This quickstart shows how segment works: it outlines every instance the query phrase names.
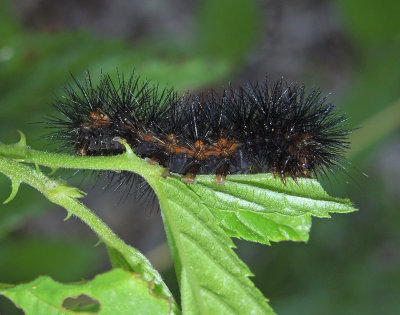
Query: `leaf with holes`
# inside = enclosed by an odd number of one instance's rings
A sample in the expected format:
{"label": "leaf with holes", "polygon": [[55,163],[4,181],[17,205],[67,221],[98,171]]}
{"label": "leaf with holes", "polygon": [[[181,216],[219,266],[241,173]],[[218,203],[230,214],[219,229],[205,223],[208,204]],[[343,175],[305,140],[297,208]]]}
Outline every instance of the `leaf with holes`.
{"label": "leaf with holes", "polygon": [[92,280],[88,282],[69,284],[62,284],[57,282],[46,276],[40,277],[30,283],[13,286],[9,285],[0,285],[0,294],[10,299],[27,314],[47,314],[45,315],[78,314],[117,314],[172,314],[172,304],[167,298],[158,296],[152,292],[152,284],[145,281],[137,274],[125,271],[121,269],[114,269],[111,271],[97,276]]}

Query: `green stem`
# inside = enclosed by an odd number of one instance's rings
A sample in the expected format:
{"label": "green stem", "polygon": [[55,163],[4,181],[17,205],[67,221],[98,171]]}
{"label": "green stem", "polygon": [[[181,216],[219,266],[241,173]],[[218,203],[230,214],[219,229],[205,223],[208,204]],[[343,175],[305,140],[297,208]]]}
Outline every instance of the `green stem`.
{"label": "green stem", "polygon": [[52,153],[34,150],[26,146],[23,137],[19,143],[12,145],[7,145],[0,142],[0,156],[6,157],[29,163],[33,163],[53,168],[57,168],[90,169],[102,170],[131,171],[145,177],[153,175],[155,170],[150,165],[139,158],[133,153],[129,146],[125,145],[127,149],[124,154],[113,156],[77,156]]}
{"label": "green stem", "polygon": [[[172,296],[168,288],[162,280],[160,274],[152,267],[150,263],[140,252],[124,243],[105,223],[86,207],[75,198],[81,197],[83,193],[77,189],[66,185],[58,181],[50,179],[37,169],[19,163],[11,159],[0,156],[0,171],[11,179],[13,190],[12,195],[15,195],[20,183],[24,182],[38,190],[48,199],[52,202],[65,208],[69,214],[75,215],[89,226],[99,237],[106,245],[117,250],[129,263],[133,270],[141,275],[146,281],[154,283],[155,289],[172,300]],[[45,165],[54,167],[53,158],[56,154],[45,153],[27,149],[33,154],[28,158],[18,155],[22,160],[32,162],[39,162],[35,159],[40,156]],[[12,146],[0,145],[0,155],[5,155],[6,151],[12,152]],[[131,160],[133,159],[129,151],[124,155]],[[84,158],[72,159],[70,161],[83,160],[87,160]]]}

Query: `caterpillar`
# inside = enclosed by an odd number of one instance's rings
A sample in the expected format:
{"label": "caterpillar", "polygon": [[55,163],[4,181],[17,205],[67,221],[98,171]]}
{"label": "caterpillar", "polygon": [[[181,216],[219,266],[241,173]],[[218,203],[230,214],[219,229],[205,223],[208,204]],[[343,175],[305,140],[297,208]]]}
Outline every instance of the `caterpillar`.
{"label": "caterpillar", "polygon": [[307,93],[303,84],[287,83],[281,79],[270,85],[267,79],[260,83],[251,83],[236,89],[230,86],[219,93],[213,91],[197,94],[186,93],[180,96],[173,88],[162,89],[148,81],[143,81],[134,73],[127,79],[120,75],[114,82],[109,75],[102,74],[98,85],[94,86],[88,72],[85,81],[74,80],[74,84],[66,86],[65,95],[56,97],[54,104],[61,116],[52,118],[47,122],[55,129],[50,138],[62,141],[63,147],[74,149],[76,154],[89,156],[114,155],[123,153],[124,148],[117,138],[123,138],[132,148],[136,155],[152,163],[157,163],[174,173],[181,174],[185,183],[194,183],[197,174],[215,174],[214,183],[223,184],[228,174],[247,174],[271,172],[286,185],[286,179],[289,175],[295,182],[300,177],[315,177],[345,166],[345,152],[349,147],[348,136],[351,130],[347,125],[347,117],[338,113],[317,88]]}

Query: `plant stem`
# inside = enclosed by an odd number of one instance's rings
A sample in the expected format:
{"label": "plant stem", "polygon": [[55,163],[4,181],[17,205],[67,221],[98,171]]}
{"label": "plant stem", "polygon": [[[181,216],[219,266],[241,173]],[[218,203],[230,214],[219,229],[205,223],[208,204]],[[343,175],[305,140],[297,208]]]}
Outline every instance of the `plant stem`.
{"label": "plant stem", "polygon": [[154,168],[149,173],[149,164],[145,162],[141,159],[134,155],[129,146],[126,146],[127,151],[123,154],[112,156],[77,156],[39,151],[28,148],[21,139],[19,143],[12,145],[7,145],[0,142],[0,156],[6,157],[29,163],[33,163],[54,168],[62,167],[63,168],[86,169],[111,170],[126,171],[131,171],[143,176],[149,176],[150,173],[154,174]]}
{"label": "plant stem", "polygon": [[[172,296],[168,288],[162,280],[160,274],[152,267],[150,263],[140,252],[124,243],[106,224],[91,211],[75,198],[83,196],[82,192],[75,188],[67,186],[61,182],[50,179],[38,170],[10,159],[6,158],[0,156],[0,171],[10,178],[13,184],[13,191],[18,188],[20,183],[25,182],[39,191],[48,199],[52,202],[65,208],[69,214],[75,215],[90,227],[106,245],[115,249],[128,261],[134,271],[141,275],[146,281],[154,283],[155,287],[165,296],[169,297],[172,302]],[[44,153],[41,155],[45,159],[49,156],[56,156],[56,154]],[[36,152],[32,156],[37,157],[41,152]],[[47,166],[54,166],[52,162],[48,162]],[[34,157],[33,159],[29,161],[36,161]],[[0,145],[3,149],[5,145]],[[4,149],[0,154],[4,154]],[[28,159],[23,158],[26,162]]]}

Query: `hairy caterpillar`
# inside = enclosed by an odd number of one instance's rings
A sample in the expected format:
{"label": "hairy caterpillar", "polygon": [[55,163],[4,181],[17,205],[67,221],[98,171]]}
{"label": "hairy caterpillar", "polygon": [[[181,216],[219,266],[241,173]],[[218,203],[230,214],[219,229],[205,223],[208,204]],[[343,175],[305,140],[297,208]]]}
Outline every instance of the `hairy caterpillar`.
{"label": "hairy caterpillar", "polygon": [[153,163],[158,163],[172,172],[184,175],[182,180],[187,183],[194,183],[197,174],[216,174],[214,182],[223,184],[229,174],[245,174],[271,172],[286,184],[286,177],[291,176],[295,181],[299,177],[315,177],[343,166],[345,162],[344,152],[349,148],[347,137],[351,130],[346,125],[346,117],[336,112],[316,88],[307,93],[303,85],[285,83],[282,79],[270,86],[267,81],[235,89],[231,87],[219,94],[212,91],[197,95],[187,94],[180,96],[172,89],[160,89],[147,81],[143,82],[133,73],[128,80],[121,76],[116,83],[107,75],[102,75],[98,86],[93,86],[89,73],[84,83],[75,79],[75,86],[66,86],[64,96],[56,98],[55,105],[63,117],[50,119],[49,124],[57,129],[51,137],[62,141],[65,147],[74,148],[76,154],[93,156],[121,154],[124,150],[122,144],[117,141],[117,137],[125,139],[137,155]]}

